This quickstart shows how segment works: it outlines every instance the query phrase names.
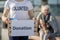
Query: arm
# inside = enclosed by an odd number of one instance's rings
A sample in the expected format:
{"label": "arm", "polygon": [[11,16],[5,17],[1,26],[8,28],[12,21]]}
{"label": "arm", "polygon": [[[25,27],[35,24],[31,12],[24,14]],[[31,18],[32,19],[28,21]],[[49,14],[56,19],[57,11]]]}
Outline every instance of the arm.
{"label": "arm", "polygon": [[30,19],[33,19],[34,15],[33,14],[33,10],[29,10],[28,12]]}
{"label": "arm", "polygon": [[28,14],[31,20],[32,18],[33,20],[34,15],[33,14],[33,6],[31,2],[29,0],[28,2]]}
{"label": "arm", "polygon": [[55,17],[53,17],[53,20],[52,20],[54,28],[54,32],[59,32],[59,28],[58,23]]}
{"label": "arm", "polygon": [[2,17],[2,21],[7,24],[8,24],[8,37],[10,35],[11,31],[10,32],[11,27],[9,26],[10,20],[9,22],[8,17],[9,9],[5,8],[4,7],[4,11]]}
{"label": "arm", "polygon": [[2,17],[2,21],[7,24],[9,23],[8,16],[7,18],[9,11],[7,8],[4,8],[4,11]]}
{"label": "arm", "polygon": [[50,24],[52,27],[54,31],[54,33],[59,32],[59,31],[58,28],[59,30],[58,26],[59,28],[57,21],[55,17],[56,16],[52,14],[52,16],[50,18]]}

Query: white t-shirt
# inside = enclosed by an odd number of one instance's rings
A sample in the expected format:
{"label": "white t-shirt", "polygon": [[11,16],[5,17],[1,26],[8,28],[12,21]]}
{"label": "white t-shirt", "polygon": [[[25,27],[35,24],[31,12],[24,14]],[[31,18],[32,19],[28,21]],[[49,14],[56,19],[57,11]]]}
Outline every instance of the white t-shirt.
{"label": "white t-shirt", "polygon": [[30,19],[29,14],[28,16],[28,11],[33,9],[32,3],[29,1],[23,0],[25,1],[19,2],[15,1],[17,0],[9,1],[10,0],[6,1],[5,6],[6,8],[10,10],[9,14],[10,12],[10,18],[14,18],[20,20],[26,20]]}

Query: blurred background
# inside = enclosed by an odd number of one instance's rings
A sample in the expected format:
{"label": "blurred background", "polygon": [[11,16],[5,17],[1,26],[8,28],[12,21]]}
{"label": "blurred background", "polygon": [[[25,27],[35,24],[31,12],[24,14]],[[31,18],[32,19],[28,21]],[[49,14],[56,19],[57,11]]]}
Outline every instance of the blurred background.
{"label": "blurred background", "polygon": [[[39,14],[40,10],[40,7],[42,3],[46,3],[50,5],[51,7],[51,12],[54,13],[58,22],[59,25],[60,23],[60,0],[29,0],[32,2],[34,9],[34,13],[35,17]],[[5,38],[7,34],[7,30],[6,27],[7,29],[7,24],[6,24],[1,21],[1,17],[3,13],[4,5],[6,0],[0,0],[0,40],[1,38],[1,33],[3,38],[2,40],[7,40],[9,39],[5,39]],[[59,31],[60,29],[60,24],[58,29]],[[3,27],[4,29],[1,28]],[[2,29],[2,32],[1,30]],[[4,33],[5,33],[5,34],[4,35]],[[8,37],[7,36],[7,38],[8,38]],[[59,38],[59,40],[60,40],[60,39]]]}

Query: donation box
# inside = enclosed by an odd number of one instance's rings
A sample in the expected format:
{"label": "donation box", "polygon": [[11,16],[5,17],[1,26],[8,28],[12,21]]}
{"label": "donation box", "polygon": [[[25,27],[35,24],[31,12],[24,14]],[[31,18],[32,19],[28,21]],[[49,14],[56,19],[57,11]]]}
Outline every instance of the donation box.
{"label": "donation box", "polygon": [[11,36],[33,36],[34,34],[34,21],[32,20],[11,20]]}

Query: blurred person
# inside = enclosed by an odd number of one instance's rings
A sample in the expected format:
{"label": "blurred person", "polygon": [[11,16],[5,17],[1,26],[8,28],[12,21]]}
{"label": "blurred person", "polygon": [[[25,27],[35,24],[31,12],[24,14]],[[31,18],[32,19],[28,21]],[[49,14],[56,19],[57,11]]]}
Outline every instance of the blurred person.
{"label": "blurred person", "polygon": [[[11,23],[10,22],[10,20],[15,20],[13,19],[22,20],[30,20],[34,17],[33,14],[33,7],[31,2],[26,0],[10,0],[12,1],[8,0],[7,0],[4,7],[4,11],[2,17],[2,21],[7,24]],[[11,34],[11,32],[10,28],[12,27],[8,27],[9,40],[28,40],[28,36],[16,36],[18,37],[14,36],[16,37],[11,36],[10,32]],[[7,17],[8,15],[9,13],[9,18]]]}
{"label": "blurred person", "polygon": [[42,5],[41,6],[41,12],[38,14],[37,19],[39,21],[41,19],[45,21],[45,23],[49,25],[53,28],[55,34],[56,33],[60,31],[58,31],[58,27],[59,27],[56,19],[54,14],[52,12],[51,14],[50,7],[48,4],[44,4]]}
{"label": "blurred person", "polygon": [[[58,27],[59,27],[55,17],[51,12],[50,10],[50,6],[48,4],[45,4],[41,5],[41,12],[38,14],[37,19],[39,22],[41,18],[43,21],[44,21],[48,28],[51,33],[58,33],[59,31],[58,32]],[[41,29],[40,25],[39,28]],[[53,36],[53,35],[52,34],[52,36]]]}

